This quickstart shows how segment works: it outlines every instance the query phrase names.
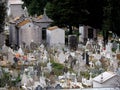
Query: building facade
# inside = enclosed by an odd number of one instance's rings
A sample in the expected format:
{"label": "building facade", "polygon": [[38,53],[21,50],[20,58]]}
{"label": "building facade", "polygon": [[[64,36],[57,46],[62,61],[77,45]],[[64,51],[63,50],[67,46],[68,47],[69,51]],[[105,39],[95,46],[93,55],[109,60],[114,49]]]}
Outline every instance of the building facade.
{"label": "building facade", "polygon": [[[36,18],[26,17],[23,15],[20,17],[13,19],[15,20],[10,21],[10,29],[9,27],[10,31],[9,40],[11,45],[14,46],[18,46],[22,45],[21,46],[25,45],[30,46],[31,42],[33,42],[37,44],[40,44],[41,43],[43,39],[42,38],[44,34],[42,31],[42,30],[45,31],[46,31],[46,27],[47,29],[52,22],[52,20],[48,18],[48,19],[49,20],[45,19],[47,21],[41,22],[40,23],[40,19],[43,19],[43,21],[45,17],[46,17],[48,16],[43,16],[46,14],[43,14],[42,18]],[[46,32],[45,33],[46,35]]]}
{"label": "building facade", "polygon": [[56,45],[54,46],[60,45],[64,45],[65,43],[65,31],[64,30],[57,27],[58,26],[54,26],[47,29],[47,43],[49,46],[53,46]]}
{"label": "building facade", "polygon": [[89,26],[82,25],[80,26],[79,27],[79,32],[80,34],[79,38],[79,42],[85,42],[86,43],[88,39],[91,39],[96,40],[97,38],[97,34],[98,30]]}
{"label": "building facade", "polygon": [[7,11],[8,16],[11,16],[13,18],[18,17],[24,14],[24,9],[22,8],[22,4],[23,4],[22,0],[8,0],[8,13]]}

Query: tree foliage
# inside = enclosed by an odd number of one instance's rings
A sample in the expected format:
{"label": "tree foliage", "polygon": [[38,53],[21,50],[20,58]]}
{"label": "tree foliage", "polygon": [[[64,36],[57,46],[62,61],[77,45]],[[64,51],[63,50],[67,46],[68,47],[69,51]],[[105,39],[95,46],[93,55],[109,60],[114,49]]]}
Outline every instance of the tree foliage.
{"label": "tree foliage", "polygon": [[34,15],[37,14],[38,15],[43,14],[43,10],[47,2],[47,0],[21,0],[24,1],[24,5],[22,6],[26,6],[30,15]]}
{"label": "tree foliage", "polygon": [[112,8],[111,13],[112,11],[111,16],[112,21],[111,19],[112,25],[111,24],[112,27],[112,31],[116,33],[116,34],[120,36],[119,32],[120,28],[120,0],[111,0],[112,7],[110,8]]}
{"label": "tree foliage", "polygon": [[88,15],[86,8],[86,0],[75,0],[77,1],[71,0],[51,0],[48,4],[47,2],[46,9],[47,7],[47,12],[48,16],[54,20],[54,24],[55,24],[59,26],[69,26],[70,31],[72,28],[71,26],[76,26],[77,24],[77,26],[81,23],[82,23],[86,22],[87,18],[86,16]]}
{"label": "tree foliage", "polygon": [[0,12],[3,12],[1,13],[0,14],[0,33],[4,31],[5,20],[6,14],[6,7],[4,2],[0,2]]}
{"label": "tree foliage", "polygon": [[104,0],[87,0],[87,9],[89,13],[87,23],[86,21],[87,25],[89,25],[95,28],[101,29],[102,28],[103,16],[103,10]]}

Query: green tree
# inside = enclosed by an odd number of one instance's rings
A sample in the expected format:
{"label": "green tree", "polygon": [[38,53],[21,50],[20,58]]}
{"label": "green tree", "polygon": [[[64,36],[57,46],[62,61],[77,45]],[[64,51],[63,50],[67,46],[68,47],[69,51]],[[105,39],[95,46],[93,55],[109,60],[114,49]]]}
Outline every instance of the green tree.
{"label": "green tree", "polygon": [[109,31],[113,31],[111,32],[118,34],[116,35],[120,36],[119,32],[120,28],[120,1],[118,0],[104,0],[103,11],[104,11],[103,18],[104,16],[103,21],[103,27],[102,27],[104,39],[104,43],[106,44],[108,40],[109,35]]}
{"label": "green tree", "polygon": [[5,20],[6,14],[6,5],[5,7],[6,3],[4,2],[0,2],[0,13],[1,11],[0,16],[0,33],[4,31]]}
{"label": "green tree", "polygon": [[23,7],[26,6],[28,10],[30,16],[31,14],[32,16],[36,14],[38,15],[43,14],[43,10],[47,2],[47,0],[22,0],[24,3]]}
{"label": "green tree", "polygon": [[120,0],[111,0],[112,6],[112,12],[111,10],[112,14],[111,12],[112,26],[111,24],[112,27],[112,31],[115,33],[119,36],[120,36],[119,32],[120,28]]}
{"label": "green tree", "polygon": [[106,44],[108,40],[108,32],[112,30],[111,26],[112,24],[112,2],[111,1],[113,0],[104,0],[103,11],[104,11],[103,18],[104,16],[103,22],[103,26],[102,27],[104,40],[104,44]]}
{"label": "green tree", "polygon": [[77,26],[82,23],[86,22],[88,13],[86,9],[86,1],[88,0],[74,0],[76,1],[72,0],[50,0],[47,4],[46,6],[47,10],[47,15],[54,20],[54,24],[60,26],[68,26],[70,31],[71,34],[72,32],[72,26]]}
{"label": "green tree", "polygon": [[87,8],[89,15],[88,14],[88,19],[86,23],[86,24],[91,26],[95,28],[101,29],[102,28],[103,16],[103,8],[104,0],[87,0]]}

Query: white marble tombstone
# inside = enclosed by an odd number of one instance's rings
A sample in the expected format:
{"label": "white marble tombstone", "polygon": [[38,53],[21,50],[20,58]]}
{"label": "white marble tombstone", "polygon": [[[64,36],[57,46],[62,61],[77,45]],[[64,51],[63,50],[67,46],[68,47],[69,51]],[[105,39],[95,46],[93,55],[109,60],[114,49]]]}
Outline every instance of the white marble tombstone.
{"label": "white marble tombstone", "polygon": [[58,60],[60,63],[64,63],[65,59],[65,55],[62,50],[58,56]]}
{"label": "white marble tombstone", "polygon": [[7,53],[9,48],[4,44],[2,47],[2,53]]}
{"label": "white marble tombstone", "polygon": [[108,42],[108,44],[106,46],[106,52],[111,52],[112,48],[112,43]]}
{"label": "white marble tombstone", "polygon": [[28,81],[27,75],[24,73],[22,77],[21,83],[22,85],[27,84],[27,79]]}
{"label": "white marble tombstone", "polygon": [[10,48],[9,47],[8,54],[8,61],[11,62],[12,65],[14,62],[13,57],[14,59],[14,54],[12,49]]}
{"label": "white marble tombstone", "polygon": [[100,46],[100,53],[102,51],[103,47],[103,41],[101,39],[98,41],[98,45]]}
{"label": "white marble tombstone", "polygon": [[44,50],[43,53],[43,62],[47,62],[48,58],[48,54],[46,50]]}
{"label": "white marble tombstone", "polygon": [[18,49],[18,53],[23,56],[24,54],[24,53],[21,47]]}
{"label": "white marble tombstone", "polygon": [[47,63],[47,67],[51,73],[52,70],[52,66],[50,65],[52,65],[50,61]]}
{"label": "white marble tombstone", "polygon": [[120,45],[118,43],[117,46],[116,53],[119,53],[120,50],[119,49]]}

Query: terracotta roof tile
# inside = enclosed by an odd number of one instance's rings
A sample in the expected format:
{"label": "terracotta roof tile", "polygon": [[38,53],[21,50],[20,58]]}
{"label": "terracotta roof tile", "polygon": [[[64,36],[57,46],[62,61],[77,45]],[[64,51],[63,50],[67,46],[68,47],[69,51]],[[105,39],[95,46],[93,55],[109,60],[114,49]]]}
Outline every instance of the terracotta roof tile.
{"label": "terracotta roof tile", "polygon": [[17,26],[20,27],[30,22],[30,20],[26,19],[28,20],[25,20],[19,23]]}
{"label": "terracotta roof tile", "polygon": [[52,26],[54,27],[49,27],[48,30],[52,30],[50,31],[57,29],[59,27],[57,26]]}

